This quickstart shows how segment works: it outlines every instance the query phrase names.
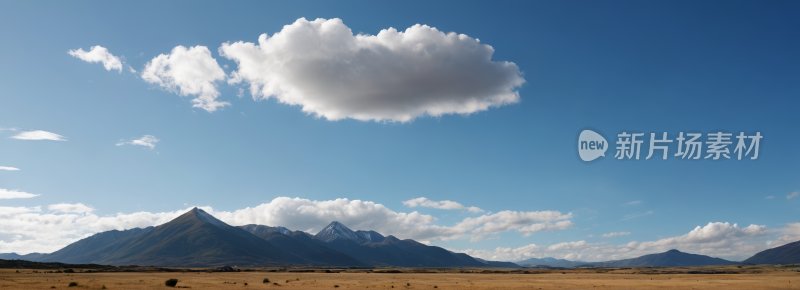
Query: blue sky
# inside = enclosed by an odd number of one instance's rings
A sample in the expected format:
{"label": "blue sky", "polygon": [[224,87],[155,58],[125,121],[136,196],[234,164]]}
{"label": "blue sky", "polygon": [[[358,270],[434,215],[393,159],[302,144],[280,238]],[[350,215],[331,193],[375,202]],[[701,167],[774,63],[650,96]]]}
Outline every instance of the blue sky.
{"label": "blue sky", "polygon": [[[505,211],[527,212],[560,211],[573,225],[569,228],[530,234],[509,230],[476,239],[461,237],[430,242],[446,248],[509,261],[520,257],[489,253],[499,247],[518,249],[525,246],[583,242],[589,246],[563,252],[539,252],[529,254],[591,260],[597,258],[591,249],[679,237],[714,222],[738,224],[738,228],[720,226],[726,246],[666,244],[730,259],[746,258],[772,241],[800,237],[796,227],[800,198],[787,198],[800,189],[797,119],[800,72],[798,2],[685,1],[663,2],[620,1],[430,2],[187,2],[39,2],[7,1],[0,3],[0,33],[6,45],[0,46],[0,128],[17,130],[0,130],[0,165],[20,170],[0,170],[0,188],[40,195],[32,198],[0,199],[0,207],[26,209],[29,215],[113,216],[118,214],[177,212],[192,206],[210,206],[221,215],[271,202],[278,196],[328,202],[337,198],[375,202],[398,214],[416,212],[439,219],[431,225],[451,227],[467,219]],[[339,19],[356,34],[376,35],[389,27],[402,31],[418,23],[468,36],[494,48],[492,62],[514,62],[526,83],[513,88],[520,100],[468,114],[417,117],[407,122],[325,118],[273,99],[254,101],[246,81],[235,84],[216,80],[219,101],[231,103],[212,112],[192,106],[193,96],[180,96],[141,77],[150,61],[178,46],[205,46],[229,79],[238,62],[219,54],[220,45],[240,41],[256,43],[263,32],[271,36],[299,19]],[[759,160],[613,160],[613,147],[605,158],[587,165],[577,158],[575,136],[587,126],[600,130],[612,143],[619,132],[668,132],[673,139],[679,132],[762,132]],[[48,237],[27,232],[30,227],[10,227],[0,234],[0,252],[53,249],[67,244],[42,242]],[[125,62],[121,72],[70,56],[67,51],[100,45]],[[483,213],[404,205],[404,201],[421,197],[482,208]],[[67,141],[21,140],[10,137],[37,129],[64,136]],[[47,205],[82,203],[92,211],[61,212]],[[147,136],[158,138],[154,147],[118,144]],[[660,251],[656,246],[635,251],[620,250],[621,256]],[[736,232],[750,225],[763,226],[755,233]],[[600,235],[620,232],[630,234],[604,238]],[[68,236],[61,243],[83,236]]]}

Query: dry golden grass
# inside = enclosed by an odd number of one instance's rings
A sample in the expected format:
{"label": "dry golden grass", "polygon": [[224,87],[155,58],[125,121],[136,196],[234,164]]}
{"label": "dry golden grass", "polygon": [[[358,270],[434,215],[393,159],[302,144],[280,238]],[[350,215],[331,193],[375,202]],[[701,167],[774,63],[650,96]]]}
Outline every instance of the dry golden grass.
{"label": "dry golden grass", "polygon": [[[95,273],[34,273],[42,270],[18,269],[0,269],[0,289],[100,289],[104,285],[109,289],[169,289],[163,283],[172,277],[179,280],[178,287],[188,287],[195,289],[332,289],[358,288],[401,289],[478,289],[800,289],[800,274],[796,268],[764,267],[747,267],[743,269],[732,267],[641,268],[605,270],[589,269],[563,270],[547,270],[525,269],[532,272],[541,271],[535,274],[509,273],[459,273],[460,269],[439,269],[432,273],[370,273],[364,270],[351,270],[340,273],[306,273],[254,271],[250,272],[117,272]],[[734,271],[740,274],[685,274],[689,271]],[[69,282],[78,282],[78,287],[68,287]],[[267,277],[271,283],[261,283]]]}

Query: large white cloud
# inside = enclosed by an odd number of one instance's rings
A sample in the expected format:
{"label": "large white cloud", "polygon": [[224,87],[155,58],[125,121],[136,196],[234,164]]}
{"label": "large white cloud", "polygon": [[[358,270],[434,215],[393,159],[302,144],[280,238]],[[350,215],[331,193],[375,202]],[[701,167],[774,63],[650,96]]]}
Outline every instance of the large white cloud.
{"label": "large white cloud", "polygon": [[30,198],[34,197],[39,196],[39,194],[35,194],[24,192],[22,192],[18,190],[12,190],[4,189],[0,188],[0,199],[7,199],[26,198]]}
{"label": "large white cloud", "polygon": [[448,200],[440,201],[434,201],[424,197],[419,198],[411,199],[412,200],[403,201],[403,204],[411,208],[419,206],[439,209],[454,210],[467,210],[470,212],[475,213],[486,212],[478,207],[466,207],[460,203]]}
{"label": "large white cloud", "polygon": [[182,46],[176,46],[169,55],[162,54],[149,61],[142,72],[142,78],[147,82],[159,85],[164,89],[182,96],[194,95],[193,106],[212,112],[231,103],[216,101],[219,94],[216,82],[225,79],[226,75],[206,46],[196,46],[189,48]]}
{"label": "large white cloud", "polygon": [[513,63],[491,61],[494,48],[464,34],[446,33],[425,25],[415,25],[401,32],[393,28],[381,30],[377,35],[355,34],[339,19],[319,19],[312,21],[301,18],[270,37],[263,33],[258,39],[258,44],[247,42],[224,43],[219,49],[220,55],[238,63],[238,70],[232,73],[228,83],[234,84],[244,81],[250,85],[250,92],[256,100],[274,97],[281,103],[301,106],[303,111],[330,120],[346,119],[406,122],[423,115],[438,116],[449,114],[469,114],[495,107],[519,102],[520,98],[516,89],[525,82],[517,65]]}
{"label": "large white cloud", "polygon": [[106,48],[99,46],[92,46],[89,52],[85,51],[81,48],[74,50],[69,50],[68,54],[75,57],[87,62],[94,63],[98,62],[102,62],[106,70],[110,71],[111,69],[118,70],[121,74],[123,67],[122,62],[119,57],[112,55]]}
{"label": "large white cloud", "polygon": [[[565,222],[571,226],[571,222],[564,220],[571,216],[552,211],[534,212],[506,212],[465,219],[452,227],[435,225],[437,218],[416,212],[406,213],[395,212],[380,204],[367,201],[342,199],[319,201],[297,198],[279,197],[267,203],[234,211],[215,211],[209,207],[201,207],[218,218],[232,225],[258,224],[274,226],[284,226],[290,229],[315,233],[333,221],[339,221],[354,230],[374,230],[385,235],[393,235],[402,239],[410,238],[423,242],[481,237],[510,230],[517,230],[524,233],[565,229]],[[0,252],[51,252],[79,239],[101,231],[115,229],[119,230],[163,224],[190,209],[158,213],[142,212],[101,217],[95,215],[91,207],[79,203],[50,205],[47,213],[42,213],[40,208],[10,207],[0,208]],[[18,239],[1,238],[23,236]],[[527,226],[532,228],[525,230],[520,229]],[[509,217],[516,217],[509,220],[503,220]]]}
{"label": "large white cloud", "polygon": [[30,131],[22,132],[16,135],[10,138],[16,139],[23,140],[45,140],[62,141],[66,141],[65,137],[54,133],[40,130]]}
{"label": "large white cloud", "polygon": [[[648,254],[664,252],[672,249],[676,249],[686,252],[711,256],[743,259],[759,251],[766,249],[766,244],[756,240],[769,234],[766,226],[752,225],[745,227],[740,227],[736,224],[713,222],[703,227],[698,226],[687,234],[653,241],[638,242],[634,241],[616,246],[605,243],[590,243],[585,241],[567,242],[547,246],[533,244],[517,248],[506,248],[500,247],[493,250],[466,250],[460,251],[486,260],[502,260],[517,261],[532,258],[554,257],[571,260],[594,261],[604,261],[631,258]],[[798,226],[798,234],[800,234],[800,226]]]}

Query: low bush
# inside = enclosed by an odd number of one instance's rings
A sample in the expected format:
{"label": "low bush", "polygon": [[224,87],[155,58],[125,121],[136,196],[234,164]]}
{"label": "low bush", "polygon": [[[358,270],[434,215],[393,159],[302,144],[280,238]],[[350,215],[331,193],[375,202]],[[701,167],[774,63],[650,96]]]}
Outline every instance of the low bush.
{"label": "low bush", "polygon": [[68,287],[73,287],[78,286],[78,283],[76,282],[70,282],[68,285]]}
{"label": "low bush", "polygon": [[165,281],[165,285],[169,287],[175,287],[177,285],[178,281],[177,279],[170,279]]}

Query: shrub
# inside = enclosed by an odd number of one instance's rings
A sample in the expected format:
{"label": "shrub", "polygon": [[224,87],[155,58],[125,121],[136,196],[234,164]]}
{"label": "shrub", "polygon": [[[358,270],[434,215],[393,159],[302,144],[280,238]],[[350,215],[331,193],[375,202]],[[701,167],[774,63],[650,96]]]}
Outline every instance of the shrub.
{"label": "shrub", "polygon": [[175,287],[177,285],[178,281],[177,279],[170,279],[165,281],[165,285],[169,287]]}
{"label": "shrub", "polygon": [[263,283],[269,283],[270,282],[268,278],[264,278],[263,281]]}
{"label": "shrub", "polygon": [[68,285],[68,287],[73,287],[78,286],[78,283],[76,282],[70,282]]}

